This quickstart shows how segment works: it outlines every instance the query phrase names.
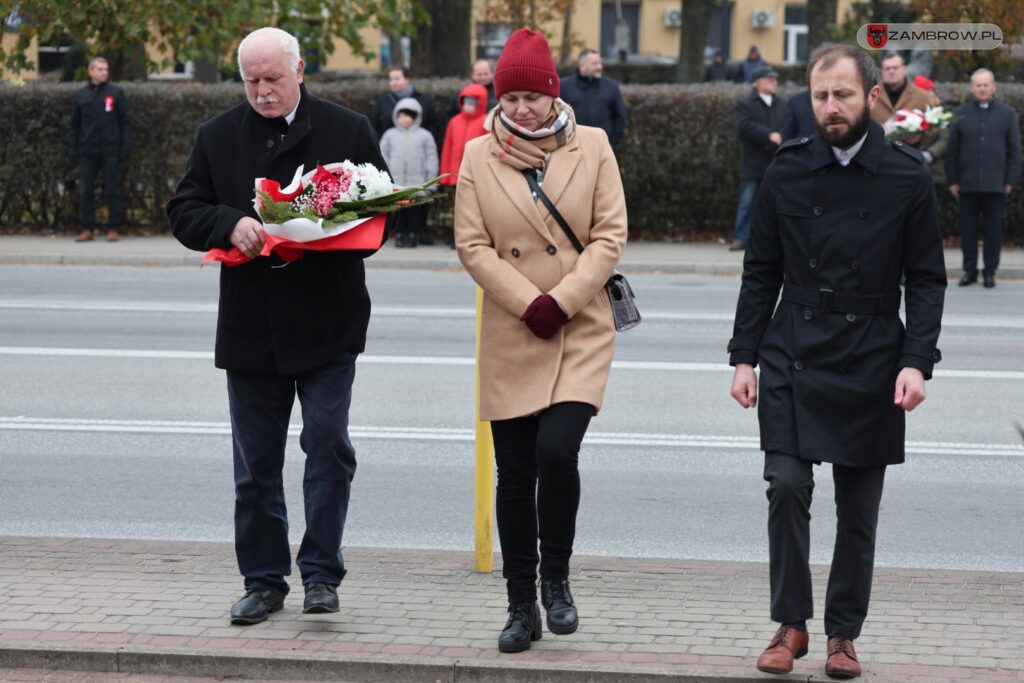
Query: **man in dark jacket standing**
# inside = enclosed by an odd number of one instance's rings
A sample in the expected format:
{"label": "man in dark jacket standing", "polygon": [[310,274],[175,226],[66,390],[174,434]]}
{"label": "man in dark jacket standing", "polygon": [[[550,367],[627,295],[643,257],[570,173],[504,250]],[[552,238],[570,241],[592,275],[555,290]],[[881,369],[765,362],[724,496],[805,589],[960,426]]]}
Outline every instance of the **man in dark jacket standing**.
{"label": "man in dark jacket standing", "polygon": [[[785,142],[764,177],[745,260],[733,334],[728,349],[735,372],[730,394],[745,408],[757,406],[768,500],[771,618],[782,625],[756,663],[759,670],[787,674],[808,648],[807,620],[813,616],[809,554],[813,464],[832,463],[838,529],[825,601],[824,628],[828,640],[825,672],[832,677],[851,678],[862,674],[854,645],[868,611],[878,515],[886,465],[904,462],[905,414],[925,400],[925,383],[941,356],[937,347],[946,283],[942,244],[932,179],[921,153],[900,141],[888,141],[868,111],[878,98],[877,68],[869,56],[854,45],[825,45],[810,57],[808,77],[818,134]],[[905,328],[900,318],[901,276],[905,276]],[[760,395],[754,366],[760,365]]]}
{"label": "man in dark jacket standing", "polygon": [[79,166],[79,187],[81,230],[75,241],[92,241],[95,229],[95,213],[94,196],[96,176],[101,169],[104,176],[104,191],[108,209],[106,240],[117,241],[123,217],[123,203],[120,185],[120,164],[127,159],[131,145],[131,130],[124,91],[109,82],[109,65],[105,58],[97,57],[90,61],[88,66],[89,84],[75,92],[69,128],[69,152],[72,162]]}
{"label": "man in dark jacket standing", "polygon": [[1007,197],[1021,178],[1021,146],[1019,118],[1016,110],[994,98],[996,87],[992,71],[980,68],[971,75],[970,86],[973,99],[956,108],[947,146],[946,169],[950,192],[960,200],[961,243],[964,273],[958,286],[967,286],[977,281],[978,269],[977,229],[979,211],[983,216],[984,263],[983,283],[988,289],[995,286],[995,275],[1000,259],[1002,217]]}
{"label": "man in dark jacket standing", "polygon": [[363,351],[370,311],[363,261],[368,252],[306,251],[302,259],[286,264],[276,256],[258,257],[265,235],[252,204],[254,178],[265,177],[289,184],[297,167],[347,160],[387,169],[368,120],[360,114],[308,94],[302,85],[304,66],[296,39],[278,28],[262,28],[244,38],[237,53],[247,101],[203,123],[198,130],[184,176],[167,208],[174,234],[188,249],[237,248],[252,261],[220,269],[220,292],[214,365],[226,370],[233,440],[235,484],[235,549],[246,593],[231,609],[232,624],[258,624],[283,606],[291,561],[282,475],[289,420],[296,394],[300,402],[303,423],[299,443],[306,455],[304,479],[305,529],[296,561],[305,590],[304,613],[337,612],[337,588],[346,574],[340,547],[356,460],[347,429],[356,357]]}
{"label": "man in dark jacket standing", "polygon": [[560,80],[560,97],[572,107],[578,124],[604,129],[613,147],[617,149],[625,133],[628,123],[628,114],[617,83],[612,79],[603,76],[603,64],[599,53],[591,49],[585,49],[579,54],[577,74]]}
{"label": "man in dark jacket standing", "polygon": [[740,142],[741,159],[739,200],[730,251],[740,251],[744,249],[749,235],[754,205],[762,178],[776,151],[783,140],[783,131],[788,127],[789,115],[785,100],[775,94],[778,87],[778,73],[768,66],[764,66],[754,73],[754,88],[752,93],[738,102],[735,111],[735,122]]}

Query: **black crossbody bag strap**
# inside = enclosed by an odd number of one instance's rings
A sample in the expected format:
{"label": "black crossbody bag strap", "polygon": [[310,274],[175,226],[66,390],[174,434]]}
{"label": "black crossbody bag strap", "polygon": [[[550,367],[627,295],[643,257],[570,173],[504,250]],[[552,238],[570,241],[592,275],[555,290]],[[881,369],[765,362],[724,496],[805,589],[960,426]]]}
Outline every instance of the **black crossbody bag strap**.
{"label": "black crossbody bag strap", "polygon": [[562,229],[577,251],[582,254],[585,249],[564,218],[543,191],[537,179],[536,174],[534,169],[524,169],[522,172],[534,194],[539,198]]}

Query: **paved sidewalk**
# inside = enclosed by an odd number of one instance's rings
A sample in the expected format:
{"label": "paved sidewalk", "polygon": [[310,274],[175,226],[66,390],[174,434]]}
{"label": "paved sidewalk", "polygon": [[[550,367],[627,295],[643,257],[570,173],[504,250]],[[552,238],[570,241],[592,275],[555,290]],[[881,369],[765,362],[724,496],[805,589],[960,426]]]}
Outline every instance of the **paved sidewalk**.
{"label": "paved sidewalk", "polygon": [[[136,237],[130,235],[115,244],[100,240],[77,244],[71,236],[20,236],[0,236],[0,265],[119,265],[164,266],[200,265],[202,253],[187,250],[171,236]],[[684,243],[630,242],[627,247],[619,268],[626,273],[688,273],[738,275],[742,270],[742,252],[728,252],[725,246],[714,242]],[[408,268],[412,269],[461,270],[455,251],[442,244],[412,249],[398,249],[390,242],[367,261],[368,267],[380,269]],[[1024,279],[1024,249],[1003,249],[997,278]],[[961,254],[959,249],[946,249],[945,257],[948,274],[954,285],[961,274]]]}
{"label": "paved sidewalk", "polygon": [[[576,557],[572,579],[581,613],[581,629],[571,637],[546,634],[527,654],[503,655],[496,651],[496,637],[505,617],[502,578],[474,573],[470,553],[425,550],[345,549],[350,572],[341,589],[342,611],[334,615],[300,615],[302,591],[296,580],[284,609],[265,623],[245,628],[229,626],[226,610],[241,591],[231,544],[0,537],[0,669],[58,669],[159,675],[400,682],[504,682],[769,681],[824,680],[824,645],[820,618],[810,621],[811,650],[788,677],[758,674],[752,664],[774,631],[767,617],[767,568],[762,564]],[[878,569],[870,616],[858,646],[869,682],[1024,681],[1024,578],[1021,574]],[[818,566],[813,573],[819,613],[825,572]]]}

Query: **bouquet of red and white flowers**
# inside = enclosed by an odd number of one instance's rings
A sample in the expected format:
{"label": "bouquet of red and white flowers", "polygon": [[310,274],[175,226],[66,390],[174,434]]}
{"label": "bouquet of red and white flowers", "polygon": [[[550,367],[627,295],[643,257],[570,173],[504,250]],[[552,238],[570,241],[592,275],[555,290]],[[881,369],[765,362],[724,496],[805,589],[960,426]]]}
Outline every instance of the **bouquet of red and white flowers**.
{"label": "bouquet of red and white flowers", "polygon": [[[272,178],[256,178],[254,208],[264,223],[265,239],[261,255],[276,253],[287,262],[300,259],[304,250],[370,250],[379,248],[383,241],[386,214],[432,201],[427,190],[440,181],[442,175],[421,185],[400,188],[395,186],[387,173],[368,163],[357,165],[347,161],[320,166],[305,174],[303,165],[297,169],[290,184],[283,188]],[[216,249],[209,251],[203,261],[217,260],[234,266],[249,260],[236,249],[226,250]]]}
{"label": "bouquet of red and white flowers", "polygon": [[953,118],[953,114],[944,110],[941,106],[929,107],[923,112],[919,109],[900,109],[885,123],[884,127],[887,138],[902,138],[913,135],[924,133],[930,130],[940,130],[947,127]]}

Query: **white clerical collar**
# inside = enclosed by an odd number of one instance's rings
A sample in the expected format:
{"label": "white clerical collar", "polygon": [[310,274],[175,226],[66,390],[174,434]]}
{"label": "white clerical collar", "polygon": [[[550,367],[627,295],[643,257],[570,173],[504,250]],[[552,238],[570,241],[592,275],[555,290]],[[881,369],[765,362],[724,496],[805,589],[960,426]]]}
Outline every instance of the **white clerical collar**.
{"label": "white clerical collar", "polygon": [[772,94],[764,94],[759,92],[758,94],[760,98],[764,101],[766,105],[770,108],[772,104],[773,98]]}
{"label": "white clerical collar", "polygon": [[991,102],[979,102],[979,106],[983,109],[987,109],[989,107],[990,103]]}
{"label": "white clerical collar", "polygon": [[847,150],[843,150],[834,146],[831,148],[839,164],[844,167],[849,165],[852,160],[860,150],[866,141],[867,133],[856,143]]}
{"label": "white clerical collar", "polygon": [[299,104],[297,103],[295,107],[285,118],[288,125],[291,125],[295,118]]}

